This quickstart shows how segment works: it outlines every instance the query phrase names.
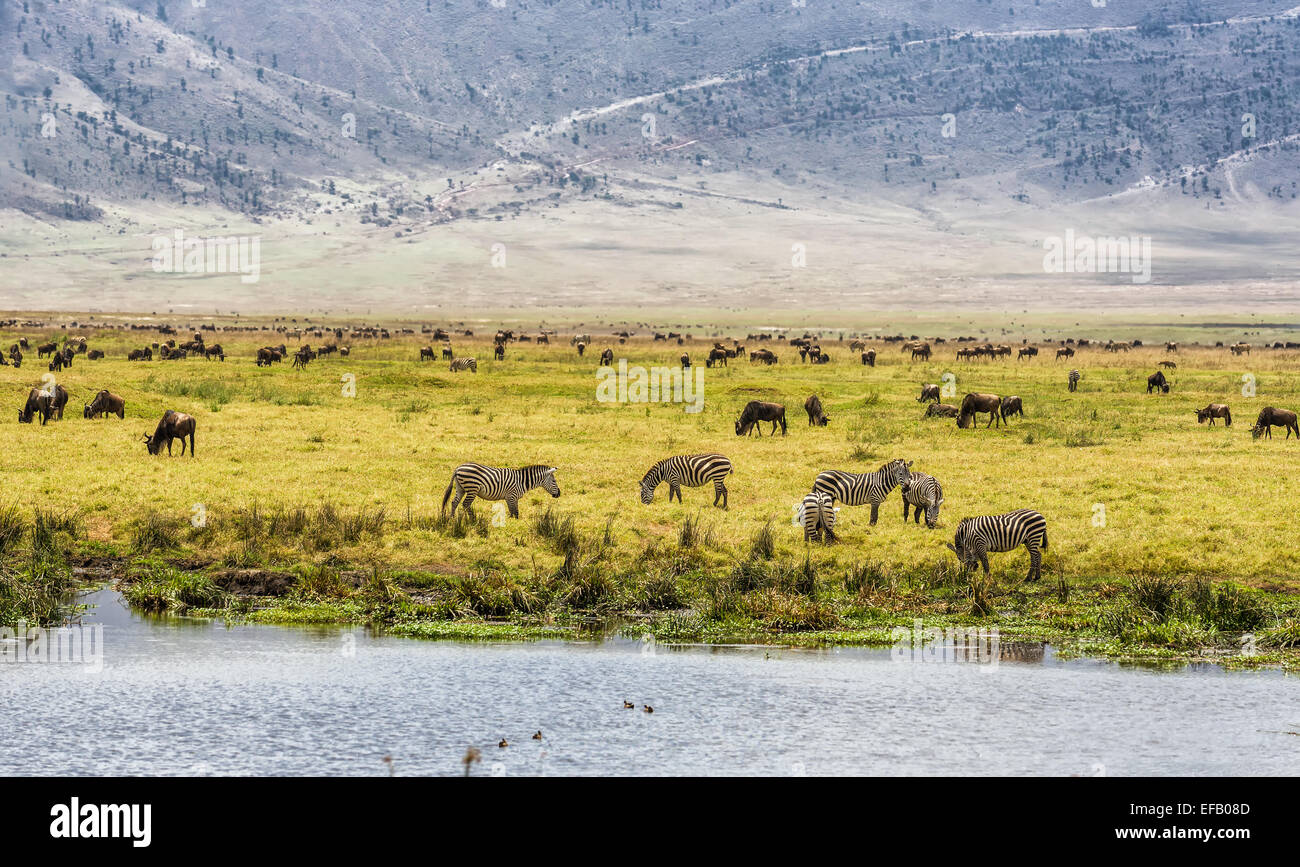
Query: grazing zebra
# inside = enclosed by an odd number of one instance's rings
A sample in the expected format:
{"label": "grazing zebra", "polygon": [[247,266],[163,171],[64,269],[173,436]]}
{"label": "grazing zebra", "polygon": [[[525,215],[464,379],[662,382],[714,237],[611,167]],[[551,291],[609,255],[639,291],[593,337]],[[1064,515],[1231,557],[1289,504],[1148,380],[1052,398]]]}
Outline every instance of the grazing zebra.
{"label": "grazing zebra", "polygon": [[451,361],[449,368],[450,372],[457,372],[467,370],[477,373],[477,363],[475,358],[471,357],[467,358],[456,358]]}
{"label": "grazing zebra", "polygon": [[903,507],[903,521],[907,522],[909,515],[909,507],[915,507],[914,521],[919,524],[923,509],[927,528],[933,529],[936,525],[940,508],[944,500],[942,487],[934,477],[924,473],[913,471],[910,475],[910,483],[902,491]]}
{"label": "grazing zebra", "polygon": [[649,470],[640,482],[640,491],[643,504],[652,504],[655,488],[662,482],[668,482],[670,503],[675,495],[680,503],[682,499],[681,486],[698,487],[711,481],[715,489],[714,505],[726,509],[728,493],[723,479],[733,471],[732,463],[725,456],[715,453],[704,454],[673,456],[660,461]]}
{"label": "grazing zebra", "polygon": [[1041,549],[1048,549],[1046,521],[1042,514],[1032,509],[1020,509],[1001,515],[963,518],[957,528],[954,541],[946,546],[956,553],[964,572],[973,569],[977,563],[982,565],[985,575],[989,574],[988,552],[1010,552],[1022,544],[1030,553],[1030,570],[1026,580],[1033,581],[1041,577]]}
{"label": "grazing zebra", "polygon": [[1077,391],[1077,387],[1081,376],[1080,372],[1076,369],[1069,371],[1068,378],[1068,389],[1071,393]]}
{"label": "grazing zebra", "polygon": [[456,468],[444,493],[442,508],[444,514],[454,486],[457,492],[450,508],[453,519],[457,508],[463,502],[464,511],[473,519],[472,504],[475,498],[494,501],[506,500],[510,516],[519,518],[518,502],[524,493],[540,486],[556,499],[561,495],[555,478],[556,468],[544,465],[532,465],[516,469],[490,467],[474,463],[465,463]]}
{"label": "grazing zebra", "polygon": [[833,500],[827,493],[814,491],[804,497],[800,506],[800,517],[803,525],[805,541],[822,541],[828,544],[837,540],[833,529],[838,508],[833,506]]}
{"label": "grazing zebra", "polygon": [[897,459],[884,465],[874,473],[858,474],[836,470],[831,470],[820,472],[813,483],[813,492],[824,492],[845,505],[855,506],[871,503],[871,525],[877,522],[879,505],[895,487],[902,486],[905,494],[910,481],[909,468],[913,462]]}

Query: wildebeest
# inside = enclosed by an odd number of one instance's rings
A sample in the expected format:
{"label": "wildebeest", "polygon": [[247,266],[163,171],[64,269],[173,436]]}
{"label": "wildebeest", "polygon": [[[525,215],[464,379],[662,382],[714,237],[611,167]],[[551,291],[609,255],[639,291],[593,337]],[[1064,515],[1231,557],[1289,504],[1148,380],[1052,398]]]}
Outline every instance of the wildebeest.
{"label": "wildebeest", "polygon": [[1075,351],[1072,347],[1063,347],[1058,349],[1055,356],[1057,360],[1064,358],[1074,357]]}
{"label": "wildebeest", "polygon": [[581,357],[584,355],[587,344],[584,342],[580,341],[576,343],[577,354]]}
{"label": "wildebeest", "polygon": [[706,367],[712,367],[716,364],[720,364],[723,366],[728,366],[728,354],[725,349],[715,348],[710,351],[706,361]]}
{"label": "wildebeest", "polygon": [[1251,353],[1251,344],[1239,342],[1230,346],[1230,349],[1234,355],[1249,354]]}
{"label": "wildebeest", "polygon": [[1177,363],[1172,361],[1165,360],[1158,363],[1158,366],[1168,369],[1177,369]]}
{"label": "wildebeest", "polygon": [[931,346],[927,343],[923,343],[912,347],[911,354],[911,359],[915,361],[918,357],[924,360],[929,360],[931,356]]}
{"label": "wildebeest", "polygon": [[761,438],[760,422],[772,422],[771,434],[774,435],[778,424],[785,436],[787,429],[784,406],[776,403],[753,400],[746,405],[740,417],[735,423],[735,431],[737,436],[744,436],[755,430]]}
{"label": "wildebeest", "polygon": [[690,368],[690,364],[689,355],[684,352],[679,358],[680,365],[684,370]]}
{"label": "wildebeest", "polygon": [[1001,418],[1005,421],[1012,415],[1018,415],[1023,417],[1023,407],[1021,398],[1018,396],[1009,396],[1002,399],[1000,410]]}
{"label": "wildebeest", "polygon": [[172,454],[172,439],[181,439],[181,455],[185,455],[186,437],[189,438],[190,454],[193,458],[195,449],[194,440],[196,420],[191,416],[168,409],[162,416],[153,435],[145,435],[144,440],[149,455],[158,455],[165,442],[169,456]]}
{"label": "wildebeest", "polygon": [[928,405],[924,417],[947,417],[956,418],[959,414],[959,408],[951,405],[939,403],[933,403]]}
{"label": "wildebeest", "polygon": [[1223,418],[1226,426],[1231,426],[1231,416],[1229,406],[1225,404],[1210,403],[1206,408],[1196,410],[1198,424],[1203,423],[1208,419],[1210,426],[1214,426],[1216,418]]}
{"label": "wildebeest", "polygon": [[120,419],[124,419],[124,413],[125,403],[123,398],[106,390],[101,390],[95,396],[90,404],[83,405],[83,418],[92,419],[102,416],[106,418],[113,413]]}
{"label": "wildebeest", "polygon": [[977,426],[977,421],[974,417],[979,413],[987,413],[991,416],[986,427],[993,426],[995,421],[1000,428],[1001,422],[999,414],[1001,399],[998,395],[986,393],[967,393],[963,399],[957,422],[959,428],[967,428],[973,421]]}
{"label": "wildebeest", "polygon": [[1300,429],[1297,425],[1297,414],[1292,411],[1270,407],[1266,407],[1260,411],[1251,434],[1255,438],[1263,437],[1271,439],[1271,426],[1283,426],[1287,429],[1286,438],[1289,439],[1293,431],[1300,440]]}
{"label": "wildebeest", "polygon": [[1178,342],[1166,342],[1165,347],[1166,353],[1171,353],[1178,352]]}
{"label": "wildebeest", "polygon": [[1153,391],[1157,391],[1161,393],[1168,393],[1170,390],[1170,386],[1162,371],[1158,371],[1147,378],[1147,393],[1149,394]]}
{"label": "wildebeest", "polygon": [[809,425],[826,426],[830,418],[824,414],[822,405],[817,395],[814,394],[808,397],[804,405],[805,410],[808,416]]}
{"label": "wildebeest", "polygon": [[921,388],[921,393],[917,400],[919,402],[925,402],[930,401],[939,402],[941,398],[940,387],[936,384],[923,384]]}
{"label": "wildebeest", "polygon": [[861,360],[863,365],[874,367],[876,358],[876,353],[875,349],[869,349],[861,354]]}
{"label": "wildebeest", "polygon": [[600,364],[603,366],[612,366],[614,359],[612,348],[606,348],[601,352]]}
{"label": "wildebeest", "polygon": [[202,349],[203,353],[208,360],[215,358],[224,363],[225,353],[220,343]]}
{"label": "wildebeest", "polygon": [[152,351],[150,347],[147,346],[142,349],[136,349],[130,350],[127,357],[129,361],[146,360],[152,360]]}
{"label": "wildebeest", "polygon": [[749,359],[751,363],[758,361],[770,365],[778,363],[778,357],[768,349],[759,349],[749,352]]}
{"label": "wildebeest", "polygon": [[35,414],[39,413],[42,426],[52,417],[61,420],[68,398],[68,394],[65,388],[61,385],[56,384],[53,391],[32,388],[29,393],[24,408],[19,411],[19,423],[31,423]]}
{"label": "wildebeest", "polygon": [[496,343],[494,346],[494,360],[500,361],[505,359],[505,343]]}
{"label": "wildebeest", "polygon": [[419,360],[422,361],[428,360],[430,361],[435,360],[436,356],[431,346],[425,346],[420,348],[419,353]]}
{"label": "wildebeest", "polygon": [[1017,360],[1027,357],[1032,358],[1037,356],[1039,351],[1036,346],[1021,346],[1018,351]]}
{"label": "wildebeest", "polygon": [[49,342],[44,344],[38,345],[37,349],[39,358],[49,355],[55,354],[58,350],[57,342]]}

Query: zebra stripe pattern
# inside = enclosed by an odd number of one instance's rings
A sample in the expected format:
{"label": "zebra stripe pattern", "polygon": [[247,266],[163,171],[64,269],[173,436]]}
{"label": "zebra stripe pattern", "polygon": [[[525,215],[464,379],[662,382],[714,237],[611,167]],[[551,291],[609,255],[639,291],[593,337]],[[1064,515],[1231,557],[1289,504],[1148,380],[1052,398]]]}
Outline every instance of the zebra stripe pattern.
{"label": "zebra stripe pattern", "polygon": [[803,498],[800,509],[800,513],[804,530],[805,541],[823,541],[828,544],[837,540],[833,530],[837,510],[828,494],[814,490]]}
{"label": "zebra stripe pattern", "polygon": [[456,508],[463,503],[464,511],[473,518],[471,506],[475,498],[493,501],[506,500],[511,517],[519,518],[518,501],[528,491],[541,486],[555,499],[561,495],[555,478],[556,468],[544,465],[532,465],[516,469],[491,467],[473,463],[466,463],[457,467],[444,493],[442,508],[444,514],[454,486],[457,494],[452,502],[451,515],[455,516]]}
{"label": "zebra stripe pattern", "polygon": [[1041,577],[1041,551],[1048,548],[1046,521],[1042,514],[1032,509],[1021,509],[1001,515],[964,518],[958,525],[953,542],[947,546],[956,553],[964,571],[971,569],[978,563],[982,565],[985,575],[989,574],[988,552],[1011,552],[1022,544],[1029,550],[1031,565],[1026,581],[1034,581]]}
{"label": "zebra stripe pattern", "polygon": [[715,491],[714,505],[727,510],[727,490],[723,479],[734,471],[730,460],[721,454],[713,453],[669,457],[656,463],[643,478],[640,484],[642,502],[647,505],[652,503],[656,487],[662,482],[668,482],[670,503],[674,496],[681,503],[681,486],[697,487],[712,481]]}
{"label": "zebra stripe pattern", "polygon": [[1070,392],[1073,392],[1077,390],[1077,386],[1081,376],[1080,372],[1076,369],[1069,371],[1068,378],[1068,387]]}
{"label": "zebra stripe pattern", "polygon": [[817,476],[813,485],[813,490],[823,492],[845,505],[853,506],[871,504],[871,525],[877,522],[879,505],[895,487],[901,486],[905,489],[910,484],[909,461],[897,459],[884,465],[874,473],[858,474],[835,470],[824,471]]}
{"label": "zebra stripe pattern", "polygon": [[923,510],[927,528],[933,529],[936,525],[940,508],[944,499],[941,485],[935,478],[927,474],[913,471],[910,475],[910,484],[902,491],[903,505],[903,521],[907,522],[909,515],[909,507],[915,507],[915,522],[919,524]]}
{"label": "zebra stripe pattern", "polygon": [[452,372],[457,372],[467,370],[477,373],[477,363],[475,358],[471,357],[467,358],[456,358],[451,361],[449,369]]}

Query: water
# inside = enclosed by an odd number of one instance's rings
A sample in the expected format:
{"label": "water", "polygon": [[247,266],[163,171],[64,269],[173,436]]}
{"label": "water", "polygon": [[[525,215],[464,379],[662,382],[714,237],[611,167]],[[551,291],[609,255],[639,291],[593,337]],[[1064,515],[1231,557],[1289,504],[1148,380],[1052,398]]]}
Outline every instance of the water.
{"label": "water", "polygon": [[1156,671],[1096,661],[1061,661],[1049,649],[1037,661],[983,664],[895,661],[888,650],[848,649],[808,651],[755,647],[658,647],[648,655],[636,641],[511,644],[436,642],[371,636],[363,629],[238,626],[134,615],[108,590],[87,597],[99,607],[86,620],[104,624],[103,670],[64,664],[0,663],[1,774],[300,775],[445,775],[463,773],[462,759],[471,745],[482,755],[472,772],[479,775],[972,774],[1121,775],[1300,774],[1300,736],[1300,713],[1295,678],[1272,671],[1227,673],[1211,665]]}

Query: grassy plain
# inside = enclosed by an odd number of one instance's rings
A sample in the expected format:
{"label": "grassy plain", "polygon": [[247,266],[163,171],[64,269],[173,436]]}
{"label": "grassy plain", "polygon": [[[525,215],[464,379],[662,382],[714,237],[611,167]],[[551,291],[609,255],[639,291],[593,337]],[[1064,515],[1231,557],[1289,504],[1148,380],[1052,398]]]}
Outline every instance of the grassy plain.
{"label": "grassy plain", "polygon": [[[939,345],[931,362],[912,362],[894,346],[877,341],[878,366],[865,368],[839,340],[821,340],[834,362],[814,367],[774,341],[781,363],[704,370],[704,411],[693,415],[674,403],[603,403],[596,399],[598,353],[607,345],[632,365],[672,365],[683,350],[701,365],[712,337],[677,345],[597,336],[584,359],[561,336],[551,346],[512,343],[503,362],[491,361],[490,330],[454,341],[457,354],[478,357],[479,373],[449,373],[445,361],[418,362],[421,335],[352,343],[351,357],[318,359],[303,370],[253,365],[255,347],[283,340],[271,333],[207,335],[225,346],[227,361],[127,362],[125,351],[157,338],[148,332],[90,331],[89,344],[109,355],[56,374],[72,395],[63,421],[19,426],[14,411],[47,371],[32,349],[22,370],[0,366],[0,392],[9,396],[2,459],[9,519],[20,526],[39,511],[73,517],[68,547],[73,559],[106,558],[141,608],[230,612],[263,620],[370,620],[410,634],[465,635],[482,622],[509,621],[512,634],[616,618],[665,637],[783,636],[786,641],[877,641],[912,621],[998,624],[1005,634],[1072,642],[1093,652],[1148,654],[1231,651],[1248,631],[1289,660],[1295,643],[1300,557],[1293,540],[1300,494],[1292,483],[1300,441],[1251,439],[1250,428],[1260,407],[1300,404],[1300,352],[1258,349],[1246,358],[1209,346],[1110,353],[1084,348],[1073,360],[956,362],[953,342]],[[904,523],[898,492],[889,497],[874,528],[866,507],[841,510],[838,546],[807,545],[791,518],[820,469],[872,470],[898,456],[942,481],[946,499],[937,530]],[[1026,552],[992,555],[992,581],[961,575],[945,546],[960,518],[1030,506],[1048,517],[1050,544],[1042,583],[1025,585]],[[534,490],[521,505],[521,520],[503,519],[480,501],[475,523],[440,518],[440,504],[453,467],[467,459],[507,467],[541,462],[559,467],[560,500]],[[649,466],[666,455],[715,450],[731,457],[730,510],[713,509],[711,490],[685,489],[685,503],[640,504],[636,484]],[[967,390],[1021,395],[1027,413],[1003,428],[959,430],[951,419],[924,419],[920,384],[943,382],[952,374],[955,404]],[[168,407],[197,417],[197,457],[147,456],[142,439]],[[737,438],[732,421],[754,397],[786,404],[789,435]],[[101,387],[126,398],[126,419],[82,420],[80,408]],[[1166,357],[1177,361],[1171,395],[1146,395],[1145,379]],[[1197,425],[1194,409],[1214,401],[1231,404],[1232,427]],[[816,392],[832,420],[826,428],[808,427],[801,404]],[[43,331],[0,331],[5,350],[21,332],[36,344]],[[1078,393],[1064,387],[1071,366],[1084,372]],[[8,546],[11,561],[23,549],[22,530]],[[23,566],[10,566],[9,587],[20,585]]]}

